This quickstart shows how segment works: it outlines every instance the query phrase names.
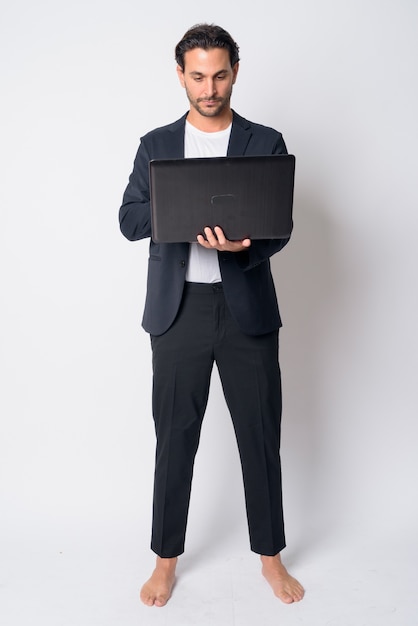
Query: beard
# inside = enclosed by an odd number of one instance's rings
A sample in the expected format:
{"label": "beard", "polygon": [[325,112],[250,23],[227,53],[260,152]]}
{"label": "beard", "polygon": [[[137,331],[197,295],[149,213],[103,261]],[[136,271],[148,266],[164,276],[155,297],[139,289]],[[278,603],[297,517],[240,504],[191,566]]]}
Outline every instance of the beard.
{"label": "beard", "polygon": [[[230,99],[232,92],[232,88],[225,98],[218,97],[210,98],[203,98],[193,99],[190,94],[186,87],[186,92],[190,105],[200,114],[205,117],[215,117],[219,115],[223,112],[225,108],[229,107]],[[209,107],[206,103],[210,102],[211,104]]]}

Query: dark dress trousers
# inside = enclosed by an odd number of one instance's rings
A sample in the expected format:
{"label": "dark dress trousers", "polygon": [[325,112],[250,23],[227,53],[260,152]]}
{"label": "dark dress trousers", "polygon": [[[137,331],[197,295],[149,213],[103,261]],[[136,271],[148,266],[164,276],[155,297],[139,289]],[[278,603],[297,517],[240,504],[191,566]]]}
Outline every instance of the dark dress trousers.
{"label": "dark dress trousers", "polygon": [[[198,445],[201,425],[206,406],[213,363],[217,363],[226,401],[232,417],[242,465],[251,548],[256,553],[274,555],[285,546],[283,522],[279,449],[281,409],[281,390],[278,360],[278,332],[281,322],[269,259],[287,244],[288,239],[252,241],[250,248],[239,253],[218,252],[222,283],[217,285],[186,284],[185,280],[189,250],[189,243],[159,244],[152,241],[151,228],[148,167],[150,159],[167,158],[184,158],[185,114],[179,121],[153,131],[142,137],[119,214],[121,231],[131,241],[150,237],[149,265],[143,327],[150,334],[153,352],[153,411],[157,437],[152,548],[161,557],[171,557],[183,553],[194,458]],[[285,154],[286,147],[281,134],[274,130],[248,121],[233,112],[233,120],[227,156]]]}

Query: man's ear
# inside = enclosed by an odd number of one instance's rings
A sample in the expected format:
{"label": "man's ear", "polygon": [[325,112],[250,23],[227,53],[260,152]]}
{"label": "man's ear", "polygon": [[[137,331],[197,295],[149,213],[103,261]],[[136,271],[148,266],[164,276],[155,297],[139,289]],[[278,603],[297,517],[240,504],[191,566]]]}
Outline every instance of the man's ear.
{"label": "man's ear", "polygon": [[233,84],[235,84],[239,68],[239,62],[237,62],[233,67],[232,69],[233,73]]}
{"label": "man's ear", "polygon": [[185,87],[184,76],[184,72],[179,64],[176,68],[177,73],[180,83],[183,88]]}

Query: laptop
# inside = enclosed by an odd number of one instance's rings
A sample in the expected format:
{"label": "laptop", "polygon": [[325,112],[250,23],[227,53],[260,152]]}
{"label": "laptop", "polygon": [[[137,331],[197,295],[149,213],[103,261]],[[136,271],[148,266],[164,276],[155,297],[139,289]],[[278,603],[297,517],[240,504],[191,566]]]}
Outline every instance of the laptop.
{"label": "laptop", "polygon": [[294,155],[269,155],[265,156],[250,156],[151,160],[149,164],[152,236],[154,242],[195,242],[206,226],[212,227],[220,226],[229,240],[285,238],[291,234],[295,162]]}

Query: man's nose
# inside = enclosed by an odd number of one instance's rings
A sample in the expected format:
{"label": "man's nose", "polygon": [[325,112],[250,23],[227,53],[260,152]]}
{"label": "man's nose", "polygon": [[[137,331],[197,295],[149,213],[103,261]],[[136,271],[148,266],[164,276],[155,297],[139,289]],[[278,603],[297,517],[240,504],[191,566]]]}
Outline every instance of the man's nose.
{"label": "man's nose", "polygon": [[206,95],[211,96],[215,94],[216,92],[216,88],[215,81],[211,79],[207,79],[205,86]]}

